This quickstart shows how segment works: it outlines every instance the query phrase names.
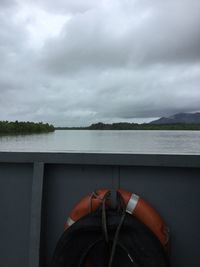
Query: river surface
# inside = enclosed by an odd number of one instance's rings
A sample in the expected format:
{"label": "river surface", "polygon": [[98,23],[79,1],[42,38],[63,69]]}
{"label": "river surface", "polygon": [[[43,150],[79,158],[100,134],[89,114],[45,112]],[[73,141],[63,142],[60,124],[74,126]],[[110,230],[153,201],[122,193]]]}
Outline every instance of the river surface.
{"label": "river surface", "polygon": [[164,154],[168,153],[189,154],[200,154],[200,131],[139,131],[141,130],[135,131],[129,130],[124,131],[112,130],[105,131],[99,130],[56,130],[55,132],[46,134],[21,135],[13,136],[0,136],[0,151],[15,151],[38,152],[113,152],[118,153],[122,152],[127,153],[160,153]]}

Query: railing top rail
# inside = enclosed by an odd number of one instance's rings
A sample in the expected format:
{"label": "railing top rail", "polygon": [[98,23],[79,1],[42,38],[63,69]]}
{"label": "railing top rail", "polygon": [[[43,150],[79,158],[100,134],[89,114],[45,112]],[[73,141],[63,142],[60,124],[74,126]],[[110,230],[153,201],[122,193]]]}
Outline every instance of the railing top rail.
{"label": "railing top rail", "polygon": [[15,163],[26,163],[43,162],[47,164],[64,164],[103,165],[108,165],[131,166],[146,166],[169,167],[185,167],[200,168],[200,154],[143,154],[121,153],[83,153],[71,152],[67,153],[33,152],[0,152],[0,162]]}

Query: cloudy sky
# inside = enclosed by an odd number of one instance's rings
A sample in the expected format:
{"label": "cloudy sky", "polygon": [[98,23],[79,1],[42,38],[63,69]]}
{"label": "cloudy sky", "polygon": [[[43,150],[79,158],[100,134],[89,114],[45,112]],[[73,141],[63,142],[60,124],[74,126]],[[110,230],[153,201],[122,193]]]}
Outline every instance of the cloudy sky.
{"label": "cloudy sky", "polygon": [[0,0],[0,120],[46,121],[58,126],[81,126],[96,122],[130,121],[143,122],[162,116],[166,116],[181,112],[192,112],[200,110],[200,0],[194,0],[55,0]]}

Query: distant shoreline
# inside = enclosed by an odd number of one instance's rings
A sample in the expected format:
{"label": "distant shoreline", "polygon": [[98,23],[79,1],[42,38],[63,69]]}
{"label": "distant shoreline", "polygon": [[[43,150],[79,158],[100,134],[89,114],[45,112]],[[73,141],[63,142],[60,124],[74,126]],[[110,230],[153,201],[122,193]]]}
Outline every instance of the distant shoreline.
{"label": "distant shoreline", "polygon": [[160,124],[146,123],[140,124],[123,122],[108,124],[100,122],[99,123],[91,124],[90,126],[82,127],[55,127],[47,123],[43,123],[41,122],[37,123],[31,122],[17,122],[19,121],[12,122],[4,121],[0,121],[0,136],[11,135],[22,135],[42,133],[48,133],[53,132],[56,130],[136,130],[134,131],[141,130],[166,130],[175,131],[177,130],[200,131],[200,124],[179,123],[173,124]]}
{"label": "distant shoreline", "polygon": [[10,135],[27,134],[46,133],[53,132],[55,129],[53,125],[49,125],[48,123],[44,123],[40,122],[39,123],[29,122],[21,122],[17,121],[13,122],[4,121],[0,121],[0,135]]}
{"label": "distant shoreline", "polygon": [[199,131],[200,129],[200,124],[185,124],[181,123],[173,124],[150,124],[146,123],[142,124],[132,123],[124,123],[122,122],[118,123],[106,124],[99,122],[100,123],[93,124],[89,126],[85,127],[55,127],[55,130],[173,130],[171,131],[178,130],[195,130]]}

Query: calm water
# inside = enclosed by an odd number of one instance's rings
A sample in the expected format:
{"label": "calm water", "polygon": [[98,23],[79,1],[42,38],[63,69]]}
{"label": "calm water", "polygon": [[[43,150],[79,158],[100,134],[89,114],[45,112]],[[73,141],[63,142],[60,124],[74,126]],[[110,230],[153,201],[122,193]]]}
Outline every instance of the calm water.
{"label": "calm water", "polygon": [[65,152],[69,151],[74,152],[115,152],[138,153],[191,153],[200,154],[200,131],[111,131],[92,131],[82,130],[77,131],[75,130],[64,130],[60,131],[58,130],[53,133],[46,134],[42,134],[11,136],[0,136],[0,151],[22,151],[33,152],[37,151],[42,152]]}

